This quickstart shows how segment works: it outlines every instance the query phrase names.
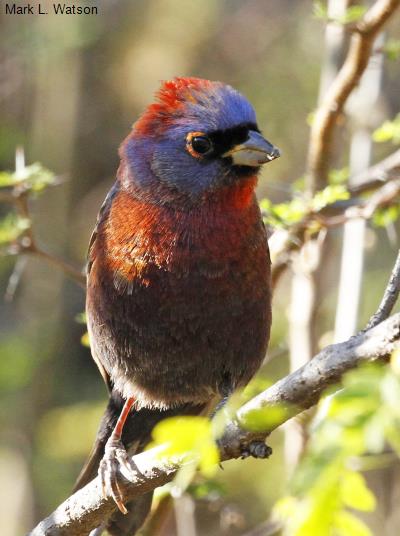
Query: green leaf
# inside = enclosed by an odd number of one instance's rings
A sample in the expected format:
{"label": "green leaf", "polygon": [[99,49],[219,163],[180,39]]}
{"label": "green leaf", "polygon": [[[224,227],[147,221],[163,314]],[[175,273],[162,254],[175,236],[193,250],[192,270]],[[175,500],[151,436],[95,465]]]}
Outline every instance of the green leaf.
{"label": "green leaf", "polygon": [[16,241],[21,234],[30,227],[30,220],[18,216],[14,213],[8,213],[0,222],[0,245],[8,245]]}
{"label": "green leaf", "polygon": [[247,385],[243,390],[241,394],[241,399],[246,401],[253,398],[265,390],[273,384],[270,379],[257,375]]}
{"label": "green leaf", "polygon": [[367,10],[367,6],[357,5],[351,6],[347,8],[345,12],[342,16],[334,17],[329,16],[328,8],[324,2],[318,0],[314,2],[313,9],[313,14],[315,18],[321,19],[326,21],[333,22],[343,25],[356,22],[363,17]]}
{"label": "green leaf", "polygon": [[252,431],[260,431],[260,432],[272,429],[286,420],[288,409],[283,406],[277,406],[271,407],[260,408],[250,411],[246,414],[245,419],[241,420],[240,424],[245,428]]}
{"label": "green leaf", "polygon": [[383,123],[379,128],[375,130],[372,137],[374,141],[380,143],[384,142],[391,141],[395,144],[400,144],[400,114],[398,114],[394,120],[388,120]]}
{"label": "green leaf", "polygon": [[328,18],[328,10],[326,4],[320,0],[315,0],[313,4],[313,14],[315,18],[325,20]]}
{"label": "green leaf", "polygon": [[398,407],[400,410],[400,385],[398,376],[394,374],[385,374],[380,383],[380,389],[382,400],[389,408],[393,408],[395,411]]}
{"label": "green leaf", "polygon": [[[371,456],[371,453],[385,453],[388,443],[398,457],[400,454],[400,380],[397,362],[399,358],[396,352],[392,359],[391,367],[376,364],[360,367],[344,375],[341,382],[341,388],[322,402],[316,416],[316,424],[312,427],[305,454],[297,468],[291,483],[291,494],[278,510],[285,523],[284,534],[295,536],[319,535],[324,536],[371,536],[368,527],[347,509],[369,512],[375,509],[376,501],[374,495],[368,488],[362,474],[354,468],[378,467],[393,461],[393,454],[382,456]],[[364,462],[368,457],[368,465]]]}
{"label": "green leaf", "polygon": [[396,453],[399,458],[400,456],[400,424],[397,420],[390,424],[387,424],[385,432],[386,432],[386,438],[391,447]]}
{"label": "green leaf", "polygon": [[36,163],[29,166],[25,167],[21,174],[17,175],[19,181],[24,182],[29,189],[35,192],[39,192],[49,185],[54,184],[55,180],[55,174],[38,163]]}
{"label": "green leaf", "polygon": [[40,192],[49,185],[54,184],[56,178],[53,172],[50,171],[37,162],[31,165],[24,167],[21,171],[12,173],[6,172],[0,173],[0,187],[21,186],[23,185],[26,190],[30,190],[34,192]]}
{"label": "green leaf", "polygon": [[349,512],[343,510],[338,513],[335,519],[335,523],[336,533],[341,536],[374,536],[370,530],[365,523],[355,516]]}
{"label": "green leaf", "polygon": [[314,123],[316,116],[316,111],[314,110],[307,115],[306,120],[307,125],[311,127]]}
{"label": "green leaf", "polygon": [[361,474],[354,471],[346,471],[343,475],[341,485],[341,493],[342,499],[345,505],[351,508],[363,511],[373,511],[376,505],[375,495],[368,489],[364,478]]}
{"label": "green leaf", "polygon": [[[332,184],[315,194],[314,198],[310,201],[302,197],[296,197],[289,202],[273,205],[269,199],[263,199],[260,203],[261,209],[266,223],[276,227],[290,227],[301,221],[312,211],[319,211],[324,207],[337,201],[349,199],[350,195],[345,186],[341,184]],[[333,180],[342,181],[346,179],[348,175],[345,169],[336,171],[336,175],[333,170]]]}
{"label": "green leaf", "polygon": [[86,347],[90,348],[90,341],[89,334],[86,332],[82,335],[81,340],[81,344]]}
{"label": "green leaf", "polygon": [[350,173],[348,168],[347,166],[340,169],[334,169],[329,172],[329,178],[328,176],[329,184],[334,185],[338,185],[346,183],[348,181]]}
{"label": "green leaf", "polygon": [[383,48],[384,52],[389,60],[397,60],[400,56],[400,40],[390,39],[389,39]]}
{"label": "green leaf", "polygon": [[278,515],[278,517],[286,518],[290,518],[295,514],[298,501],[297,497],[291,496],[287,496],[278,500],[274,506],[274,513]]}
{"label": "green leaf", "polygon": [[301,198],[296,198],[291,201],[284,203],[274,205],[267,199],[263,199],[260,203],[261,209],[267,223],[274,226],[288,227],[301,221],[305,216],[307,214],[308,208],[306,201]]}
{"label": "green leaf", "polygon": [[[87,323],[86,312],[82,312],[75,315],[75,321],[79,324],[86,325]],[[88,332],[86,332],[82,335],[81,340],[81,344],[86,347],[90,347],[90,341]]]}
{"label": "green leaf", "polygon": [[334,20],[342,24],[347,24],[359,21],[364,15],[367,11],[367,7],[365,6],[359,5],[355,5],[347,8],[346,12],[345,12],[344,16],[338,18]]}
{"label": "green leaf", "polygon": [[373,414],[369,420],[364,425],[363,437],[364,449],[371,453],[379,453],[383,451],[385,444],[386,436],[385,424],[379,411],[378,413]]}
{"label": "green leaf", "polygon": [[397,349],[392,352],[390,363],[392,369],[398,378],[400,375],[400,349]]}
{"label": "green leaf", "polygon": [[292,187],[293,191],[297,194],[304,192],[306,184],[306,179],[305,175],[304,175],[300,177],[292,183]]}
{"label": "green leaf", "polygon": [[219,453],[212,432],[212,425],[209,419],[205,417],[183,416],[185,417],[174,417],[164,420],[157,424],[153,430],[152,435],[154,442],[152,446],[165,445],[166,447],[162,454],[168,456],[185,455],[196,462],[202,472],[207,475],[213,474],[219,459]]}
{"label": "green leaf", "polygon": [[13,174],[8,172],[0,172],[0,188],[2,187],[6,187],[13,186],[15,183],[15,178]]}
{"label": "green leaf", "polygon": [[227,492],[223,484],[222,483],[212,479],[207,479],[209,480],[205,480],[191,484],[188,490],[191,495],[196,499],[209,500],[214,500],[225,496]]}
{"label": "green leaf", "polygon": [[395,204],[385,208],[378,208],[373,215],[372,220],[373,225],[377,227],[386,227],[391,224],[395,222],[399,217],[400,213],[400,204]]}
{"label": "green leaf", "polygon": [[311,206],[314,211],[318,211],[328,205],[341,200],[346,200],[350,198],[350,194],[344,186],[340,184],[334,184],[326,187],[322,190],[316,193],[314,197],[311,201]]}
{"label": "green leaf", "polygon": [[76,314],[75,319],[75,321],[79,324],[86,325],[87,321],[86,314],[87,313],[83,311],[83,312]]}

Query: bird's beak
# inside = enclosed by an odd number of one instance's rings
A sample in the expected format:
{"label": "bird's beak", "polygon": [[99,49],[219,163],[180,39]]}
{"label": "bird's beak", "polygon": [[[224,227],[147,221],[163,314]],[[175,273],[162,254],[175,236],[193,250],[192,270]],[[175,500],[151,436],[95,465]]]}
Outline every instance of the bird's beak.
{"label": "bird's beak", "polygon": [[263,164],[274,160],[280,156],[280,152],[278,148],[273,145],[262,136],[259,132],[253,130],[249,132],[249,137],[244,143],[238,144],[222,155],[224,157],[230,157],[234,165],[249,166],[257,167]]}

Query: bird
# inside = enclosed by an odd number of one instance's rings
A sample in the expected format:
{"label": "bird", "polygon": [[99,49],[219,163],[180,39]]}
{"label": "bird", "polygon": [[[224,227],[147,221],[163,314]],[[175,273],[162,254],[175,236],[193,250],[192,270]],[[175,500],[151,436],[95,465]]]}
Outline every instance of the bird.
{"label": "bird", "polygon": [[[125,502],[118,485],[117,467],[127,463],[127,451],[140,452],[149,440],[152,429],[157,422],[171,415],[195,415],[208,411],[210,400],[224,401],[237,389],[245,386],[261,366],[268,346],[272,318],[271,307],[270,259],[266,232],[255,193],[260,167],[280,156],[279,150],[263,136],[257,124],[254,108],[242,94],[226,83],[191,77],[178,77],[161,83],[154,100],[134,124],[119,150],[120,162],[115,183],[103,203],[90,241],[88,254],[86,311],[91,352],[109,390],[110,397],[92,453],[78,480],[77,489],[99,473],[105,497],[109,491],[119,509],[106,526],[111,534],[134,534],[146,516],[151,503],[151,494],[141,498],[141,506]],[[136,510],[133,521],[124,521],[121,515]]]}

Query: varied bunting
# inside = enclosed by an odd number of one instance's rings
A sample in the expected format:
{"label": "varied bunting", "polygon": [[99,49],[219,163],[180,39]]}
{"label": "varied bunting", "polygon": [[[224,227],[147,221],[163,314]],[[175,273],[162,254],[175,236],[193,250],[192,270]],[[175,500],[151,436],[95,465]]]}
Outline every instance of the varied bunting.
{"label": "varied bunting", "polygon": [[[254,192],[260,166],[278,157],[280,152],[260,134],[253,108],[243,96],[227,84],[195,78],[177,78],[162,84],[155,103],[147,108],[121,146],[117,179],[101,208],[89,247],[87,281],[87,318],[92,354],[110,390],[110,401],[91,457],[78,482],[79,488],[93,477],[98,467],[104,490],[109,488],[121,512],[137,508],[137,504],[124,505],[116,477],[118,463],[126,463],[126,448],[143,449],[156,422],[170,415],[203,413],[215,396],[224,399],[237,388],[245,386],[263,362],[268,342],[271,322],[270,260],[266,233]],[[108,528],[112,534],[133,534],[143,521],[151,501],[151,495],[142,497],[136,518],[124,524],[118,515],[110,520]]]}

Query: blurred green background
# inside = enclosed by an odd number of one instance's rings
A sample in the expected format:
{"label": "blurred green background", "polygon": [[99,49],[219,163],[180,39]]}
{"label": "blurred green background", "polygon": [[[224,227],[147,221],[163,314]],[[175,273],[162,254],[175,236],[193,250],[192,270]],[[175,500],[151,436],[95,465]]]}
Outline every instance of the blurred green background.
{"label": "blurred green background", "polygon": [[[316,107],[323,50],[324,23],[312,16],[312,2],[304,0],[209,0],[187,2],[176,0],[92,0],[99,9],[98,16],[16,16],[0,14],[0,170],[13,170],[16,145],[24,146],[27,164],[38,161],[64,179],[61,185],[47,190],[31,204],[35,234],[42,246],[82,268],[84,264],[87,244],[102,200],[113,182],[118,164],[117,148],[163,78],[188,75],[220,80],[231,84],[248,97],[257,111],[260,127],[268,138],[282,150],[282,158],[262,172],[258,194],[278,203],[291,197],[291,184],[304,174],[309,129],[306,118]],[[12,303],[2,299],[15,263],[13,256],[0,259],[0,486],[6,494],[0,503],[1,533],[11,536],[22,534],[68,495],[90,446],[106,400],[106,389],[87,348],[80,343],[86,329],[74,319],[84,308],[84,292],[60,272],[38,259],[29,257]],[[248,461],[227,463],[216,477],[218,487],[197,505],[198,534],[240,534],[266,519],[272,504],[284,490],[286,477],[280,432],[271,439],[275,452],[272,462]],[[396,253],[384,229],[369,229],[367,234],[364,285],[360,316],[360,326],[369,316],[378,302]],[[287,372],[287,312],[289,280],[286,275],[274,297],[274,322],[269,361],[260,375],[271,380]],[[340,249],[339,230],[331,238],[323,272],[323,292],[318,311],[316,329],[325,342],[333,327]],[[376,109],[375,127],[399,111],[400,62],[388,61],[385,65],[382,91]],[[376,160],[394,149],[382,144],[373,154]],[[392,24],[390,35],[400,37],[399,28]],[[10,208],[1,204],[0,215],[4,215]]]}

